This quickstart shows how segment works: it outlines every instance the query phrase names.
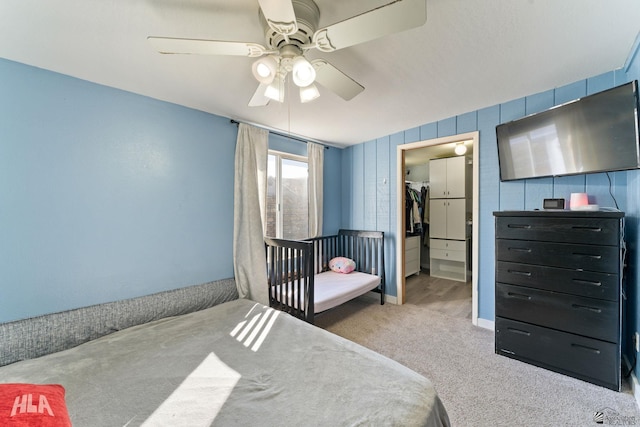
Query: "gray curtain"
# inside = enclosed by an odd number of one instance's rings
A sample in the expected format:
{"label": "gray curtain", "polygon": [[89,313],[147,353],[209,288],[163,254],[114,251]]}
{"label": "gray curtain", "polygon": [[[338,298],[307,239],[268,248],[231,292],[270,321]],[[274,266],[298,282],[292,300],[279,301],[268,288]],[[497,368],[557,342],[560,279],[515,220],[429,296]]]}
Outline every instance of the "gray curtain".
{"label": "gray curtain", "polygon": [[268,305],[267,277],[266,272],[266,255],[263,237],[263,223],[265,216],[266,178],[268,143],[268,131],[242,123],[239,123],[235,160],[234,203],[234,238],[233,247],[235,280],[240,298],[247,298]]}
{"label": "gray curtain", "polygon": [[317,237],[321,235],[323,230],[323,170],[324,146],[309,141],[307,145],[308,155],[308,168],[309,172],[308,177],[309,213],[309,237]]}

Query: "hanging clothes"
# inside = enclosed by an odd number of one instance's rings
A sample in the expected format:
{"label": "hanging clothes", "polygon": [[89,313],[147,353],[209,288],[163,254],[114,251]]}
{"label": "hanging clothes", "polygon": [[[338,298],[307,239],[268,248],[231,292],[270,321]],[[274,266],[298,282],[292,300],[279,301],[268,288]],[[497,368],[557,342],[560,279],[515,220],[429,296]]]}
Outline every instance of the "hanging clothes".
{"label": "hanging clothes", "polygon": [[407,183],[405,186],[405,215],[406,233],[409,235],[422,235],[422,229],[423,231],[422,222],[423,222],[422,218],[424,206],[422,197],[420,192],[410,187]]}
{"label": "hanging clothes", "polygon": [[429,199],[429,188],[428,184],[421,187],[421,195],[423,208],[422,211],[422,240],[424,246],[429,246]]}

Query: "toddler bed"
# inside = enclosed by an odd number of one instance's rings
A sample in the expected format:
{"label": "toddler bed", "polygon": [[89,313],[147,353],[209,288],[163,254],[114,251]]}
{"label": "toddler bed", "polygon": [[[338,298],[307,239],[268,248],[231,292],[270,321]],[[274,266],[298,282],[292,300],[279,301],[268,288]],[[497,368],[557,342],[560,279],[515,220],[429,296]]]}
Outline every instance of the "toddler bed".
{"label": "toddler bed", "polygon": [[[71,422],[76,426],[274,426],[299,425],[337,426],[346,425],[449,426],[447,414],[431,383],[422,376],[383,356],[272,308],[232,295],[235,291],[233,279],[145,297],[0,325],[1,342],[0,357],[0,390],[12,387],[6,383],[20,383],[23,387],[15,397],[0,394],[10,401],[0,402],[0,425],[9,425],[19,417],[36,416],[20,409],[41,408],[42,396],[51,390],[34,389],[33,403],[26,393],[33,384],[59,384],[66,390],[65,403]],[[63,421],[55,396],[51,393],[41,416]],[[72,348],[36,357],[48,347],[58,349],[61,342]],[[156,320],[134,326],[127,325],[143,318]],[[48,344],[32,345],[51,335]],[[194,301],[193,305],[183,303],[184,299]],[[210,296],[221,290],[222,297]]]}
{"label": "toddler bed", "polygon": [[312,324],[316,314],[337,306],[370,291],[380,292],[380,302],[384,305],[385,287],[384,246],[384,233],[379,231],[339,230],[337,235],[319,237],[301,241],[265,238],[267,257],[267,270],[270,306],[289,313]]}

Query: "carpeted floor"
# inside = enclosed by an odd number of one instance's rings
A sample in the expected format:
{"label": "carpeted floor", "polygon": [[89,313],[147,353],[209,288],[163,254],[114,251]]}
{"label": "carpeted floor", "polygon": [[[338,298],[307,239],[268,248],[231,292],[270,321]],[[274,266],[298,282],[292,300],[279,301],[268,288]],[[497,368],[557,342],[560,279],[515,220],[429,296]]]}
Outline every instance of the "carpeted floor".
{"label": "carpeted floor", "polygon": [[449,414],[453,426],[595,426],[594,413],[602,412],[604,425],[640,425],[640,412],[628,385],[620,393],[494,354],[494,336],[492,331],[473,326],[468,319],[451,317],[439,312],[408,304],[401,306],[390,304],[381,306],[370,299],[361,297],[316,317],[316,325],[378,352],[403,364],[430,379],[435,386]]}

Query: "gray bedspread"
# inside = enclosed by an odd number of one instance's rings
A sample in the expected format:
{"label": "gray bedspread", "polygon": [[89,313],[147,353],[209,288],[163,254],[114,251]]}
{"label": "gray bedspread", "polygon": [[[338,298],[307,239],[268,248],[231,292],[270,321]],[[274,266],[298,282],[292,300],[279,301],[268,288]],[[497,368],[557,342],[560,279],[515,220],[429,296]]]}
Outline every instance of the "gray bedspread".
{"label": "gray bedspread", "polygon": [[74,426],[260,426],[449,426],[447,414],[431,383],[419,374],[379,354],[280,312],[247,300],[235,300],[199,312],[164,319],[119,331],[68,350],[0,367],[0,382],[56,383],[65,386],[67,403]]}

